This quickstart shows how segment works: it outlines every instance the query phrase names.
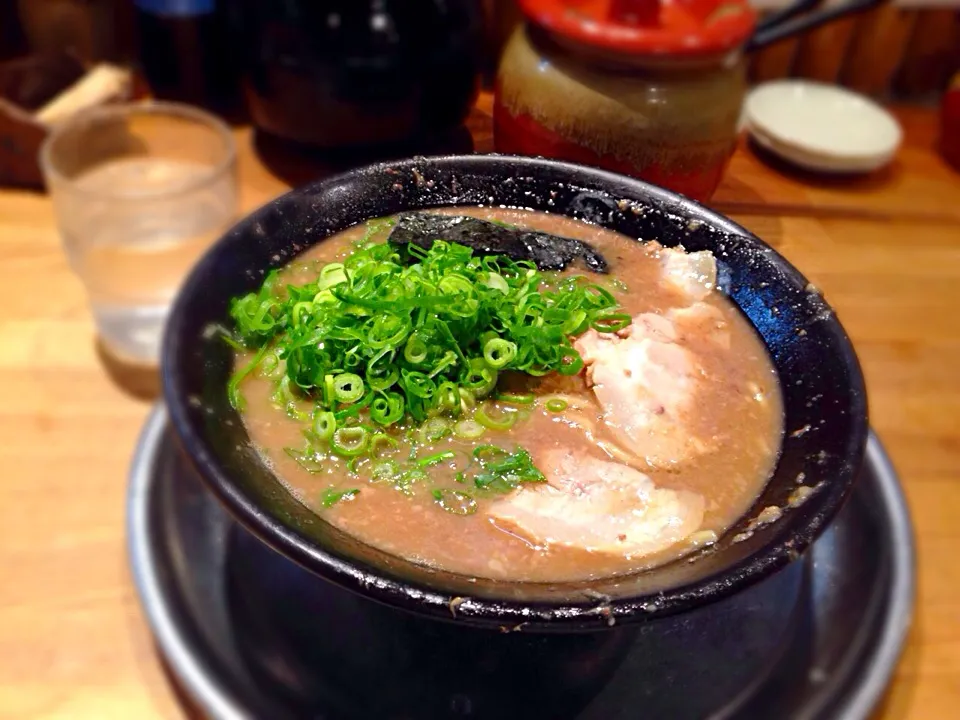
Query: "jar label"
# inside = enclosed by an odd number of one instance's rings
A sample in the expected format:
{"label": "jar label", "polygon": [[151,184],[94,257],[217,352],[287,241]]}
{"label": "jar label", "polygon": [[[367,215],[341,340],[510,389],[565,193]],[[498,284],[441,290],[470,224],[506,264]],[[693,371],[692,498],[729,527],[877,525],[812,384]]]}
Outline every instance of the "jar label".
{"label": "jar label", "polygon": [[136,7],[144,11],[155,15],[173,17],[189,17],[212,13],[214,9],[215,0],[135,0],[134,3]]}

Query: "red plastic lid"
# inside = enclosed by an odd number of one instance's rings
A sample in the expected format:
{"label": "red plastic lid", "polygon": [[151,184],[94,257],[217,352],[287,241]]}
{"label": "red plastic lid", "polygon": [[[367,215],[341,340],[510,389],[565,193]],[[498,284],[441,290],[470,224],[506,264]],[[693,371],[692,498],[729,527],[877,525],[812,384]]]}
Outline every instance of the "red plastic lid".
{"label": "red plastic lid", "polygon": [[754,30],[757,15],[746,0],[519,0],[520,8],[531,21],[552,32],[583,44],[623,53],[691,56],[728,51],[742,45]]}

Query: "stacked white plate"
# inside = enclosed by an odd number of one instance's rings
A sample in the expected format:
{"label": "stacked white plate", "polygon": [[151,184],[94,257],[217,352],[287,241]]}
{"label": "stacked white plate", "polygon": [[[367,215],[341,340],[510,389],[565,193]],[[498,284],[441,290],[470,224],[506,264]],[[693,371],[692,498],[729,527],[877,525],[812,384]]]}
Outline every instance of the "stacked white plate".
{"label": "stacked white plate", "polygon": [[783,80],[758,85],[748,96],[745,107],[744,120],[747,131],[759,145],[785,160],[806,169],[822,172],[843,173],[867,172],[884,166],[893,158],[902,140],[902,131],[896,119],[882,107],[866,97],[837,86],[801,80]]}

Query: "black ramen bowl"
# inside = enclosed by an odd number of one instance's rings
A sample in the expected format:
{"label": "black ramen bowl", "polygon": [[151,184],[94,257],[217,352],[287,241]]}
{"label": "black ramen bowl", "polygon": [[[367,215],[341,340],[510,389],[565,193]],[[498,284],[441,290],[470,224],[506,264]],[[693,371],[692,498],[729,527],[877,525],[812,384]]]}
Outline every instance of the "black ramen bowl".
{"label": "black ramen bowl", "polygon": [[[316,575],[372,599],[424,615],[473,625],[530,630],[580,630],[643,621],[712,603],[748,587],[796,559],[828,524],[849,494],[861,465],[867,433],[865,388],[856,355],[840,322],[815,288],[779,254],[742,227],[688,199],[643,182],[596,169],[533,158],[476,155],[421,158],[366,167],[292,191],[261,208],[238,224],[203,257],[183,286],[169,320],[162,357],[164,394],[176,436],[200,476],[224,505],[257,538]],[[785,407],[785,435],[774,475],[751,510],[714,545],[666,565],[628,575],[574,583],[505,582],[468,577],[414,563],[373,548],[330,525],[291,496],[252,447],[240,417],[229,404],[225,390],[234,355],[215,329],[227,323],[229,299],[258,288],[269,270],[283,266],[305,249],[344,229],[368,219],[413,209],[479,204],[528,208],[577,218],[634,237],[716,254],[721,286],[751,322],[769,350],[779,375]],[[772,505],[784,510],[779,520],[764,525],[755,521],[760,512]],[[795,504],[798,483],[812,488],[803,503]]]}

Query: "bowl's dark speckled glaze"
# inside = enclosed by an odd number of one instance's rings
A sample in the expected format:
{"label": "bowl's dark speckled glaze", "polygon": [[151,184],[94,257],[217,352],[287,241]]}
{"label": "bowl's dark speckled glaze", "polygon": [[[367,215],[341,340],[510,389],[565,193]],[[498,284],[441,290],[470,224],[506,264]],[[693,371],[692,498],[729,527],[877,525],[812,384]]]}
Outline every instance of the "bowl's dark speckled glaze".
{"label": "bowl's dark speckled glaze", "polygon": [[[382,602],[440,618],[487,626],[518,626],[530,630],[565,630],[597,628],[679,612],[718,600],[754,583],[799,556],[836,513],[848,495],[861,464],[867,432],[866,402],[863,380],[853,348],[831,309],[798,271],[763,242],[733,222],[671,192],[604,171],[541,159],[480,155],[414,159],[364,168],[295,190],[266,205],[237,225],[203,258],[186,281],[170,317],[163,354],[164,394],[178,439],[202,477],[227,508],[260,539],[319,576]],[[471,578],[421,566],[369,547],[327,524],[290,496],[250,446],[241,421],[224,394],[234,355],[212,329],[226,322],[229,298],[259,287],[265,273],[330,235],[367,219],[416,208],[474,204],[517,206],[584,219],[630,236],[714,251],[721,269],[721,285],[754,325],[770,350],[781,380],[786,412],[786,435],[776,472],[752,510],[715,545],[679,561],[632,575],[573,584],[510,583]],[[757,527],[750,521],[769,505],[786,509],[780,521]],[[799,507],[789,508],[799,478],[815,490]]]}

